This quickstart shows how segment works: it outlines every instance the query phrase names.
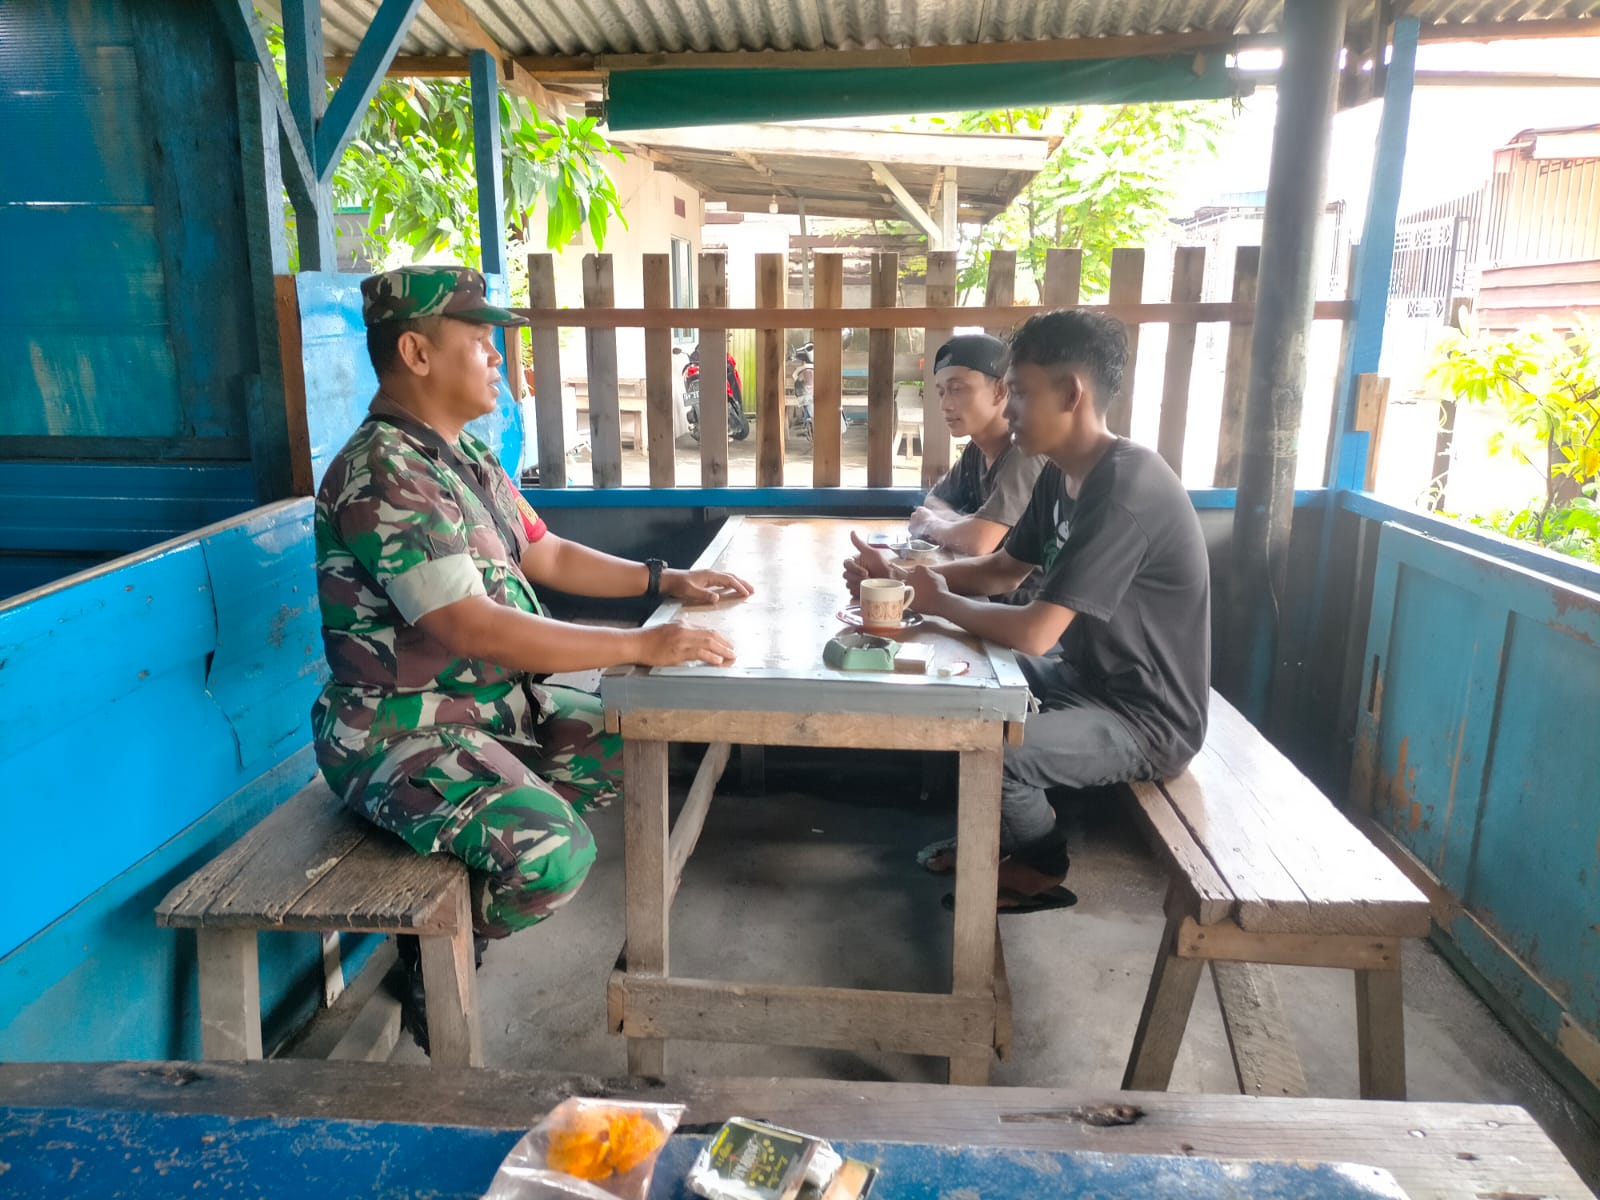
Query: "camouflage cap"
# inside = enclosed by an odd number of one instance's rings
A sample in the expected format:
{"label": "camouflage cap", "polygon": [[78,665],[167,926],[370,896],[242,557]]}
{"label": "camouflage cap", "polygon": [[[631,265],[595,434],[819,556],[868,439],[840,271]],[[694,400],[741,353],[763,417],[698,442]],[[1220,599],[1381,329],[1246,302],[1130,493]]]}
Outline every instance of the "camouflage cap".
{"label": "camouflage cap", "polygon": [[364,324],[369,327],[385,322],[444,316],[471,323],[503,326],[527,324],[526,320],[513,312],[487,303],[485,278],[480,272],[459,266],[443,265],[421,265],[404,267],[367,277],[361,283]]}

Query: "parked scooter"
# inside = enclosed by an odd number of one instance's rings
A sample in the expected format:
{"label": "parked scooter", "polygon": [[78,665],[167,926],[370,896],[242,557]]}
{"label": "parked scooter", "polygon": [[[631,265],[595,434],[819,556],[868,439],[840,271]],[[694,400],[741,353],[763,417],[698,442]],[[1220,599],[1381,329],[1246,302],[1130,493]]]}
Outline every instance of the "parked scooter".
{"label": "parked scooter", "polygon": [[789,407],[787,424],[789,432],[810,443],[814,436],[814,417],[813,406],[814,384],[814,343],[808,342],[794,349],[789,356],[789,362],[794,365],[790,381],[794,404]]}
{"label": "parked scooter", "polygon": [[[744,411],[741,380],[733,356],[727,356],[726,381],[726,395],[728,407],[728,433],[734,441],[743,441],[749,436],[750,425]],[[702,375],[698,343],[689,354],[682,371],[684,381],[683,394],[689,433],[695,441],[700,441],[699,414],[701,382]]]}

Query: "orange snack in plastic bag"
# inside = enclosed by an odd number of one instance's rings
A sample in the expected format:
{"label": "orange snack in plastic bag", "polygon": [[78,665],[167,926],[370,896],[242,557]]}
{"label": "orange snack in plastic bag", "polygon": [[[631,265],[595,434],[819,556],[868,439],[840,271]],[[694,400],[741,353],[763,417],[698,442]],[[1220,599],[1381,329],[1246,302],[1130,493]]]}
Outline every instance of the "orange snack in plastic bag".
{"label": "orange snack in plastic bag", "polygon": [[561,1127],[550,1130],[546,1161],[551,1169],[589,1181],[604,1180],[614,1173],[624,1174],[643,1163],[666,1142],[666,1135],[656,1124],[640,1113],[621,1109],[586,1108],[569,1114]]}

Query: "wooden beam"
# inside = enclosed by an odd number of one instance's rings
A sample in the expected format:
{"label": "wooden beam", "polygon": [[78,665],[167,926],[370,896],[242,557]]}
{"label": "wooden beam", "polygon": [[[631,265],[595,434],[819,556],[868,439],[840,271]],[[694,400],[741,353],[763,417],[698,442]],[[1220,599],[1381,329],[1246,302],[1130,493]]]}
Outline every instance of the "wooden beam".
{"label": "wooden beam", "polygon": [[427,0],[428,7],[452,34],[470,50],[483,50],[494,56],[499,65],[501,84],[508,91],[529,101],[537,111],[547,116],[561,117],[561,106],[527,70],[517,63],[482,26],[463,0]]}
{"label": "wooden beam", "polygon": [[1514,20],[1462,23],[1444,23],[1423,26],[1418,34],[1421,42],[1452,42],[1506,40],[1532,38],[1600,37],[1600,18],[1557,18],[1540,20]]}
{"label": "wooden beam", "polygon": [[423,0],[383,0],[361,42],[344,78],[315,131],[315,156],[319,179],[329,181],[343,152],[355,135]]}
{"label": "wooden beam", "polygon": [[883,130],[864,130],[777,124],[759,124],[744,126],[717,126],[629,131],[621,140],[660,149],[697,150],[726,154],[734,147],[747,153],[895,165],[952,166],[980,169],[1038,172],[1049,158],[1049,139],[1042,137],[926,133]]}
{"label": "wooden beam", "polygon": [[942,229],[916,201],[886,164],[879,162],[868,162],[873,178],[882,186],[888,189],[900,209],[910,220],[927,234],[932,248],[936,249],[943,248],[944,240]]}
{"label": "wooden beam", "polygon": [[[465,55],[449,55],[445,56],[397,56],[391,59],[385,72],[388,77],[411,78],[463,78],[469,75],[469,58]],[[353,59],[347,56],[331,56],[326,61],[326,75],[331,78],[342,78],[350,72]]]}
{"label": "wooden beam", "polygon": [[[537,328],[589,328],[613,325],[620,328],[690,328],[697,322],[713,322],[720,329],[834,329],[871,327],[889,329],[979,325],[1008,329],[1041,312],[1051,311],[1051,306],[925,306],[774,310],[709,305],[697,309],[667,308],[615,308],[599,311],[550,307],[512,308]],[[1083,306],[1130,324],[1250,322],[1255,316],[1254,307],[1222,300],[1189,303],[1127,302]],[[1314,320],[1346,320],[1354,313],[1350,300],[1317,300],[1313,312]]]}
{"label": "wooden beam", "polygon": [[314,180],[315,174],[307,144],[301,137],[278,77],[272,55],[267,46],[261,23],[248,0],[215,0],[214,6],[237,61],[254,64],[263,77],[265,94],[269,96],[277,113],[280,136],[281,157],[284,161],[286,183],[290,171],[304,181]]}
{"label": "wooden beam", "polygon": [[817,50],[656,53],[614,55],[522,56],[517,62],[541,78],[586,78],[616,70],[813,68],[877,68],[1107,59],[1150,56],[1207,50],[1231,51],[1238,41],[1231,32],[1197,31],[1180,33],[1088,38],[1026,40],[873,50]]}
{"label": "wooden beam", "polygon": [[[473,121],[474,169],[477,186],[477,206],[480,225],[481,269],[485,274],[500,275],[508,269],[504,201],[499,94],[494,58],[485,51],[473,51],[469,102]],[[519,394],[513,386],[513,396]]]}

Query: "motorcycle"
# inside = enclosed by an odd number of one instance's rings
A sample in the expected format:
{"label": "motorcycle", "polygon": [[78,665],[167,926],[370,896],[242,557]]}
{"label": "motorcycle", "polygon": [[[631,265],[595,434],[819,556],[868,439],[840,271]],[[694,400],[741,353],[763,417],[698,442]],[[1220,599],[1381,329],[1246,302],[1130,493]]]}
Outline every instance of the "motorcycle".
{"label": "motorcycle", "polygon": [[791,375],[791,391],[795,401],[789,410],[787,423],[790,432],[809,443],[814,437],[814,418],[813,405],[814,383],[814,344],[808,341],[790,353],[789,362],[796,365]]}
{"label": "motorcycle", "polygon": [[[702,376],[699,348],[697,344],[689,354],[683,368],[683,394],[689,433],[696,442],[700,441],[699,412],[701,381]],[[734,441],[743,441],[749,436],[750,424],[744,411],[741,380],[733,357],[728,355],[726,393],[728,408],[728,433]]]}

